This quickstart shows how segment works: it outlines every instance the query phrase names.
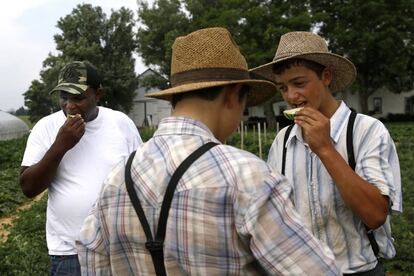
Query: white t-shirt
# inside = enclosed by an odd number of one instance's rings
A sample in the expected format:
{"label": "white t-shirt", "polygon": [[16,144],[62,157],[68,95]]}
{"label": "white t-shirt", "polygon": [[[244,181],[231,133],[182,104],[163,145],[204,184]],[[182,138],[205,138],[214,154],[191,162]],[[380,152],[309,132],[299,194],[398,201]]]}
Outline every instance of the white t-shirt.
{"label": "white t-shirt", "polygon": [[[99,106],[98,118],[86,123],[85,133],[77,144],[65,154],[59,165],[57,173],[48,190],[48,198],[46,232],[47,243],[50,255],[67,255],[76,254],[75,242],[84,219],[97,198],[106,177],[114,166],[123,158],[129,155],[142,141],[137,129],[132,120],[124,113]],[[40,161],[53,143],[60,128],[64,123],[66,118],[63,112],[59,111],[43,118],[34,126],[28,139],[26,148],[21,166],[32,166]]]}

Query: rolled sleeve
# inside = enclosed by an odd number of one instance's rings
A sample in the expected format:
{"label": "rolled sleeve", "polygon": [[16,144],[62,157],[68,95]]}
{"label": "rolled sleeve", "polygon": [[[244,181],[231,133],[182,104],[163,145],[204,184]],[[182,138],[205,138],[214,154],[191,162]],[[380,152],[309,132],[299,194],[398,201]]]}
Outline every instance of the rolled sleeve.
{"label": "rolled sleeve", "polygon": [[86,219],[80,232],[79,239],[76,243],[80,263],[82,272],[82,275],[111,275],[110,262],[109,253],[105,244],[104,234],[99,216],[100,209],[99,208],[99,202],[98,201]]}
{"label": "rolled sleeve", "polygon": [[258,196],[253,199],[246,213],[245,218],[244,230],[251,236],[250,242],[250,246],[255,256],[268,273],[272,275],[338,275],[339,273],[335,265],[333,253],[327,247],[323,245],[304,227],[289,198],[291,192],[291,188],[284,178],[271,177],[264,186],[268,187],[268,191],[261,191]]}
{"label": "rolled sleeve", "polygon": [[362,158],[357,162],[356,172],[362,176],[367,181],[379,189],[382,194],[389,197],[390,201],[391,211],[402,212],[401,199],[401,184],[399,162],[394,143],[388,133],[380,135],[377,139],[370,139],[369,147],[365,147],[364,153],[358,155]]}

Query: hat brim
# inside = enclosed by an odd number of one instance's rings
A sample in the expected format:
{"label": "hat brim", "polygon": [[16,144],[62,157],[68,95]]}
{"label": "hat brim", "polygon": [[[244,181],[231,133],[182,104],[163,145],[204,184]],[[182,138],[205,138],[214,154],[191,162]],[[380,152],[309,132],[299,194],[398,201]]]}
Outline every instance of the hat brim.
{"label": "hat brim", "polygon": [[183,84],[175,87],[155,92],[151,92],[144,95],[148,97],[160,99],[171,101],[173,94],[183,93],[202,89],[206,88],[222,86],[232,84],[241,84],[250,86],[253,89],[248,93],[247,98],[246,106],[249,107],[261,104],[271,98],[272,96],[279,95],[276,88],[275,84],[269,81],[248,79],[246,80],[222,81],[211,81],[191,83]]}
{"label": "hat brim", "polygon": [[88,85],[79,84],[67,83],[62,83],[60,84],[59,84],[54,88],[50,91],[50,95],[51,94],[56,91],[63,91],[72,94],[78,95],[83,93],[88,89]]}
{"label": "hat brim", "polygon": [[295,54],[279,58],[268,63],[249,70],[271,81],[275,81],[275,75],[273,72],[273,66],[276,64],[286,60],[294,58],[298,58],[312,61],[323,65],[329,68],[333,71],[333,78],[330,87],[333,93],[344,90],[347,88],[355,81],[357,72],[355,67],[353,63],[347,59],[337,54],[329,53],[323,52],[325,53],[317,53]]}

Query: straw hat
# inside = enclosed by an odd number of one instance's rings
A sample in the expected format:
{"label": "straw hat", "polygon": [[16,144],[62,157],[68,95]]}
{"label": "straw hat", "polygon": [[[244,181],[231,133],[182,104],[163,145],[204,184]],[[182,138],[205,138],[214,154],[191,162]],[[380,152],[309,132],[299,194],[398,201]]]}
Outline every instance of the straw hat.
{"label": "straw hat", "polygon": [[332,92],[337,92],[345,89],[352,84],[356,77],[356,69],[353,63],[347,59],[339,55],[335,54],[329,52],[326,41],[321,37],[310,32],[290,32],[281,36],[279,44],[273,61],[255,68],[251,69],[252,72],[262,76],[267,79],[275,81],[275,75],[272,69],[274,64],[293,58],[298,58],[316,62],[332,69],[333,73],[333,79],[330,86]]}
{"label": "straw hat", "polygon": [[202,29],[191,33],[185,36],[178,37],[173,44],[172,49],[171,74],[171,88],[160,91],[147,93],[146,96],[170,101],[173,94],[188,92],[205,88],[221,86],[231,84],[239,84],[248,85],[254,88],[248,93],[247,100],[247,106],[253,106],[261,103],[277,93],[277,88],[272,82],[264,80],[257,80],[250,78],[247,64],[245,59],[227,29],[218,27]]}

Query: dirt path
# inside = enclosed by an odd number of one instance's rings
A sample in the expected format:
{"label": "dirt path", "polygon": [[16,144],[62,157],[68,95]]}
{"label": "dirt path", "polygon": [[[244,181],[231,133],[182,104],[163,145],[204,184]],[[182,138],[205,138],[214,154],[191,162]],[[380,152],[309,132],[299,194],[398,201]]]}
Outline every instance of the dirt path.
{"label": "dirt path", "polygon": [[45,193],[46,192],[43,192],[28,202],[25,203],[16,208],[14,214],[9,216],[3,217],[0,218],[0,241],[6,241],[9,234],[10,234],[8,225],[11,226],[14,219],[18,218],[18,212],[24,210],[29,209],[32,205],[34,203],[38,201],[42,198]]}

